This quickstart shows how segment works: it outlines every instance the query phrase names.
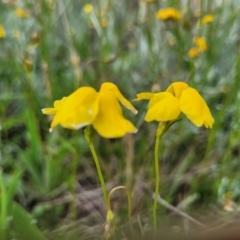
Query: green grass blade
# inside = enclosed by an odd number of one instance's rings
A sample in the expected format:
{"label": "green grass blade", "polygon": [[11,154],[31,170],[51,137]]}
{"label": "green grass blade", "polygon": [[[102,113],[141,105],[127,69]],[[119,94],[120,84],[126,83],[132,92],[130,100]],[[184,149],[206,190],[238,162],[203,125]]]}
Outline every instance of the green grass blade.
{"label": "green grass blade", "polygon": [[5,238],[6,240],[6,236],[7,218],[7,206],[8,202],[7,201],[7,197],[6,190],[3,183],[2,175],[2,171],[0,171],[0,204],[1,208],[0,217],[0,239],[4,240]]}
{"label": "green grass blade", "polygon": [[14,175],[10,184],[8,187],[7,194],[7,198],[8,202],[12,201],[12,199],[15,193],[19,183],[20,178],[21,179],[23,172],[24,171],[20,170],[15,174]]}

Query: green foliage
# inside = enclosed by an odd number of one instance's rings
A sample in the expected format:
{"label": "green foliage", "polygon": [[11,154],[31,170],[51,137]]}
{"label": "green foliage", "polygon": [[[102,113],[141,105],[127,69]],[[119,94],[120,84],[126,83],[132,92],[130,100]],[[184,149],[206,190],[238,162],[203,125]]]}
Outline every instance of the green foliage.
{"label": "green foliage", "polygon": [[[216,121],[212,129],[197,128],[182,115],[180,121],[173,125],[164,137],[160,146],[161,181],[160,192],[161,196],[173,205],[179,205],[190,211],[201,220],[206,221],[205,213],[214,213],[216,219],[221,219],[222,211],[228,202],[232,202],[233,209],[237,210],[240,196],[239,182],[240,152],[239,144],[240,114],[239,69],[240,65],[239,50],[239,5],[238,1],[192,1],[157,1],[150,3],[146,1],[92,1],[95,11],[91,14],[84,13],[83,8],[86,1],[43,0],[39,1],[9,1],[0,1],[0,23],[6,31],[6,38],[0,38],[0,167],[2,169],[0,177],[0,238],[44,239],[42,232],[50,239],[73,239],[77,236],[99,238],[102,234],[106,211],[101,194],[99,182],[93,160],[82,130],[72,131],[58,127],[50,135],[48,131],[51,117],[42,116],[41,109],[52,106],[53,101],[68,95],[80,86],[87,85],[98,89],[103,81],[113,81],[128,99],[134,99],[138,92],[151,91],[163,91],[174,81],[184,81],[199,91],[208,104]],[[138,133],[121,139],[111,140],[95,137],[94,142],[107,186],[110,189],[118,185],[127,185],[132,190],[135,227],[145,232],[152,224],[151,216],[153,200],[142,190],[144,186],[153,192],[154,188],[154,143],[157,124],[153,123],[148,124],[143,120],[147,105],[141,101],[133,104],[139,111],[138,115],[133,117],[127,112],[123,112],[139,129]],[[158,9],[170,6],[179,9],[184,17],[179,22],[157,20],[155,14]],[[187,53],[192,46],[194,36],[204,36],[209,48],[197,58],[190,58]],[[127,220],[126,199],[119,195],[113,200],[116,206],[114,210],[121,215],[117,223],[120,232]],[[183,231],[182,219],[175,221],[164,207],[158,207],[158,217],[162,224],[177,225]],[[210,24],[199,27],[198,22],[204,14],[214,14],[215,20]],[[14,13],[18,7],[22,7],[30,13],[28,18],[20,18]],[[39,230],[32,224],[30,219],[36,219]],[[107,27],[102,26],[104,18],[107,22]],[[232,214],[227,212],[228,219],[232,219]],[[89,226],[94,226],[93,234]]]}

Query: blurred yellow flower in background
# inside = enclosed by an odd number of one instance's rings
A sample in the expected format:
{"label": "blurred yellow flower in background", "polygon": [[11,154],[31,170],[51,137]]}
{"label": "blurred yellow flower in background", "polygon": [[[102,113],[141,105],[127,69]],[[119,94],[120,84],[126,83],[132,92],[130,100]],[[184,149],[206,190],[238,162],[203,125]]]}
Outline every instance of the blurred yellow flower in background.
{"label": "blurred yellow flower in background", "polygon": [[150,3],[156,2],[156,0],[145,0],[145,2]]}
{"label": "blurred yellow flower in background", "polygon": [[156,13],[156,17],[157,19],[166,20],[178,20],[182,18],[182,14],[177,10],[173,8],[164,8],[166,9],[161,9]]}
{"label": "blurred yellow flower in background", "polygon": [[204,37],[194,37],[193,40],[193,42],[195,46],[191,48],[188,52],[188,56],[191,58],[195,58],[199,56],[202,52],[206,51],[208,47],[207,44],[207,43]]}
{"label": "blurred yellow flower in background", "polygon": [[15,12],[16,15],[20,18],[28,18],[30,16],[29,12],[25,10],[22,8],[17,8]]}
{"label": "blurred yellow flower in background", "polygon": [[6,34],[5,30],[1,24],[0,25],[0,39],[5,37],[6,35]]}
{"label": "blurred yellow flower in background", "polygon": [[116,138],[121,137],[129,133],[135,133],[138,131],[131,122],[124,118],[119,101],[128,109],[132,111],[135,115],[137,111],[133,106],[121,93],[115,84],[108,82],[102,84],[99,92],[95,91],[95,89],[89,86],[81,87],[69,96],[54,102],[54,107],[42,109],[43,114],[53,114],[55,115],[51,123],[50,132],[59,124],[64,128],[75,129],[79,129],[90,124],[102,137],[109,138]]}
{"label": "blurred yellow flower in background", "polygon": [[[90,16],[91,21],[89,25],[90,28],[97,28],[98,26],[102,28],[106,28],[108,25],[108,21],[106,15],[106,9],[104,10],[99,11],[96,15],[96,17],[93,18]],[[86,14],[90,14],[93,13],[94,9],[93,5],[91,4],[85,4],[83,8],[83,10]],[[98,20],[97,22],[95,21]],[[96,18],[97,17],[97,20]]]}
{"label": "blurred yellow flower in background", "polygon": [[[102,28],[106,28],[108,25],[108,21],[106,17],[104,16],[102,17],[101,15],[98,19],[99,26]],[[90,22],[89,25],[89,27],[93,29],[96,28],[94,24],[92,23],[94,22]]]}
{"label": "blurred yellow flower in background", "polygon": [[192,58],[198,57],[200,54],[199,50],[196,48],[195,47],[191,48],[188,52],[188,56]]}
{"label": "blurred yellow flower in background", "polygon": [[173,37],[169,39],[168,43],[171,47],[172,46],[176,44],[176,39]]}
{"label": "blurred yellow flower in background", "polygon": [[145,121],[150,122],[155,120],[161,122],[173,121],[177,119],[182,111],[186,115],[189,120],[199,127],[203,125],[207,128],[212,128],[214,120],[208,107],[206,103],[197,90],[188,86],[185,82],[176,82],[171,84],[165,92],[154,93],[146,92],[137,94],[137,101],[145,99],[149,100],[149,104],[147,112],[145,117]]}
{"label": "blurred yellow flower in background", "polygon": [[108,21],[106,17],[101,17],[99,22],[101,27],[104,28],[106,28],[108,25]]}
{"label": "blurred yellow flower in background", "polygon": [[204,16],[201,20],[201,24],[208,24],[213,22],[214,20],[214,16],[212,14],[208,14]]}
{"label": "blurred yellow flower in background", "polygon": [[83,8],[84,12],[88,14],[92,13],[94,9],[92,4],[85,4]]}
{"label": "blurred yellow flower in background", "polygon": [[196,45],[199,52],[203,52],[206,51],[208,46],[207,47],[207,43],[204,37],[194,37],[193,41],[195,45]]}

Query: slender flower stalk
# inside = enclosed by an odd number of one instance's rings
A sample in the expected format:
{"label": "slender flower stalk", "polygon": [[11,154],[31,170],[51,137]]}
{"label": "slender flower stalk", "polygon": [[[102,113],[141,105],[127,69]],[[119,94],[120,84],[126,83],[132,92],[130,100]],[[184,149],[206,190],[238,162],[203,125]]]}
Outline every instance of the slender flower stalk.
{"label": "slender flower stalk", "polygon": [[131,215],[132,211],[132,207],[131,194],[129,190],[126,186],[117,186],[110,191],[108,195],[107,208],[107,215],[105,227],[104,238],[103,238],[104,240],[107,239],[112,236],[115,230],[114,219],[114,215],[111,206],[111,197],[113,193],[119,190],[125,190],[126,194],[127,194],[128,204],[128,214],[129,222],[132,234],[134,237],[134,234],[132,224]]}
{"label": "slender flower stalk", "polygon": [[94,160],[96,167],[98,175],[99,180],[100,180],[102,191],[104,198],[105,204],[107,204],[108,200],[107,201],[108,197],[107,190],[106,186],[102,172],[100,164],[94,147],[93,140],[93,134],[94,134],[93,130],[91,126],[88,126],[85,130],[84,132],[86,140],[88,143]]}
{"label": "slender flower stalk", "polygon": [[156,134],[156,138],[154,154],[155,170],[155,192],[154,197],[153,216],[154,228],[155,232],[157,228],[157,208],[159,191],[160,183],[160,176],[159,157],[159,147],[160,141],[162,137],[169,127],[170,126],[169,122],[161,122],[158,127]]}
{"label": "slender flower stalk", "polygon": [[108,198],[108,202],[107,204],[108,210],[111,210],[111,198],[112,194],[118,190],[125,190],[126,194],[127,194],[128,204],[128,215],[129,221],[132,227],[131,220],[132,207],[131,194],[129,190],[126,186],[118,186],[114,188],[109,192]]}
{"label": "slender flower stalk", "polygon": [[106,186],[103,175],[101,169],[100,165],[95,149],[93,144],[89,144],[91,152],[93,156],[95,164],[97,169],[98,175],[101,185],[104,198],[105,202],[107,202],[107,191]]}

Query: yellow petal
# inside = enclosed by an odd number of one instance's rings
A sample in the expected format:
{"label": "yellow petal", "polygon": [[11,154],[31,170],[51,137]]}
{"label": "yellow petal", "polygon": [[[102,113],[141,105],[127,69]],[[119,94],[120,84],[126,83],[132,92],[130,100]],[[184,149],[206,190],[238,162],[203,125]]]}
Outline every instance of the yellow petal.
{"label": "yellow petal", "polygon": [[60,109],[63,104],[65,101],[67,97],[64,97],[60,100],[56,100],[54,103],[54,108],[59,109]]}
{"label": "yellow petal", "polygon": [[199,127],[203,125],[204,124],[206,128],[212,128],[212,126],[214,122],[214,120],[208,107],[206,103],[199,93],[193,88],[189,87],[183,91],[181,96],[180,99],[180,106],[181,110],[189,119],[191,121],[197,126]]}
{"label": "yellow petal", "polygon": [[181,111],[179,105],[179,100],[171,94],[167,92],[162,92],[160,93],[154,94],[154,97],[150,99],[149,107],[147,113],[145,117],[145,121],[149,122],[154,120],[159,121],[169,121],[174,120],[180,115]]}
{"label": "yellow petal", "polygon": [[1,24],[0,25],[0,39],[5,37],[6,35],[6,34],[5,30]]}
{"label": "yellow petal", "polygon": [[107,82],[103,83],[101,87],[100,92],[106,91],[106,92],[110,91],[108,92],[113,92],[117,99],[128,109],[134,114],[137,114],[138,112],[130,102],[125,98],[124,97],[121,93],[116,85],[110,82]]}
{"label": "yellow petal", "polygon": [[151,99],[154,95],[154,93],[148,92],[144,92],[137,94],[137,98],[132,101],[148,100]]}
{"label": "yellow petal", "polygon": [[[89,87],[81,87],[66,98],[63,102],[60,109],[57,112],[52,122],[50,131],[52,131],[54,127],[60,124],[66,128],[75,129],[79,129],[83,127],[92,123],[96,116],[98,112],[98,94],[93,88]],[[55,105],[58,106],[59,102],[55,102]]]}
{"label": "yellow petal", "polygon": [[182,14],[177,10],[173,8],[167,8],[163,9],[160,9],[156,14],[156,18],[163,20],[178,20],[182,18]]}
{"label": "yellow petal", "polygon": [[22,8],[17,8],[15,12],[18,17],[21,18],[28,18],[30,16],[29,12]]}
{"label": "yellow petal", "polygon": [[42,113],[47,115],[51,115],[56,114],[58,110],[55,108],[44,108],[43,110],[42,108]]}
{"label": "yellow petal", "polygon": [[188,51],[188,56],[191,58],[195,58],[199,56],[200,54],[199,50],[197,50],[199,49],[194,47],[192,48]]}
{"label": "yellow petal", "polygon": [[92,13],[94,9],[92,4],[85,4],[83,8],[84,12],[88,14]]}
{"label": "yellow petal", "polygon": [[182,82],[175,82],[171,84],[166,91],[167,92],[171,93],[174,96],[179,99],[183,91],[184,90],[189,86],[186,83]]}
{"label": "yellow petal", "polygon": [[197,47],[197,48],[199,52],[203,52],[207,50],[208,46],[206,41],[204,37],[194,37],[193,41]]}
{"label": "yellow petal", "polygon": [[60,100],[56,100],[54,103],[54,108],[46,108],[42,109],[42,113],[48,115],[56,114],[57,112],[63,104],[66,99],[66,97],[64,97]]}
{"label": "yellow petal", "polygon": [[214,20],[214,16],[210,14],[208,14],[204,16],[201,21],[201,24],[208,24],[213,22]]}
{"label": "yellow petal", "polygon": [[[99,102],[99,110],[98,114],[93,122],[93,126],[96,130],[102,137],[109,138],[115,138],[122,137],[128,133],[133,133],[137,132],[137,130],[133,124],[131,122],[124,118],[121,107],[116,96],[116,92],[114,86],[112,89],[109,84],[105,85],[104,86],[105,82],[102,86],[98,96]],[[130,106],[126,104],[127,100],[122,102],[130,108],[131,104]],[[118,96],[119,97],[119,94],[117,94]]]}

